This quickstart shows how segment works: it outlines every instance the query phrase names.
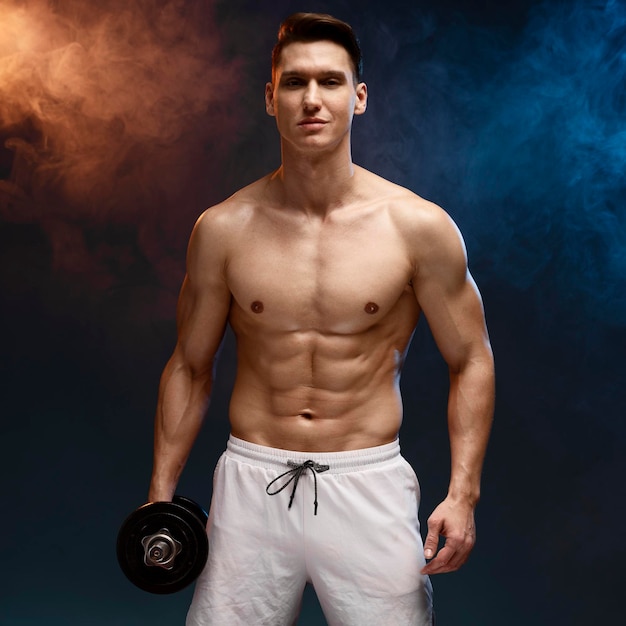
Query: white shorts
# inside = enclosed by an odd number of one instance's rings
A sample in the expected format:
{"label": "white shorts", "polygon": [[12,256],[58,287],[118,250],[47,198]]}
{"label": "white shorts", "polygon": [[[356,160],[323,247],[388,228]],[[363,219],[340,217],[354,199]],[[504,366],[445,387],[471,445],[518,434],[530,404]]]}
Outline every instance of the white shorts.
{"label": "white shorts", "polygon": [[[256,445],[231,436],[215,470],[212,502],[207,527],[210,548],[207,565],[198,580],[186,624],[190,626],[288,626],[297,622],[304,586],[308,582],[312,583],[329,626],[430,626],[432,622],[432,590],[429,578],[419,573],[425,563],[418,519],[419,485],[413,469],[400,454],[399,442],[361,450],[329,453],[296,452]],[[316,468],[301,465],[312,460]]]}

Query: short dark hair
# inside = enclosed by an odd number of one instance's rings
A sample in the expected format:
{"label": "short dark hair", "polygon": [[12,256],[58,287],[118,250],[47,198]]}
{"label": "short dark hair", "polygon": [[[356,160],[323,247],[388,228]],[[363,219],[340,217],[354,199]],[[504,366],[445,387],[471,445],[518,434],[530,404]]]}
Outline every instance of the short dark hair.
{"label": "short dark hair", "polygon": [[341,46],[347,51],[353,66],[355,81],[360,83],[362,75],[362,55],[358,40],[349,24],[327,14],[298,12],[283,20],[278,32],[278,40],[272,51],[272,74],[273,76],[277,66],[283,49],[289,44],[297,42],[308,42],[328,40]]}

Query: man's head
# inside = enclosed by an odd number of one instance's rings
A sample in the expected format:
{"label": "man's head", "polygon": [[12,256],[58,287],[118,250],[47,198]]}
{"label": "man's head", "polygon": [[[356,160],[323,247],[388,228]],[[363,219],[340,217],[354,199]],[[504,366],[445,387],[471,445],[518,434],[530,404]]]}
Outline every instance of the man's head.
{"label": "man's head", "polygon": [[353,68],[354,84],[361,82],[362,72],[362,61],[361,52],[358,41],[350,25],[338,19],[326,14],[312,13],[296,13],[289,17],[281,24],[278,34],[278,40],[272,52],[272,80],[274,81],[277,66],[280,62],[281,54],[284,48],[290,44],[298,42],[331,41],[343,47],[349,55]]}

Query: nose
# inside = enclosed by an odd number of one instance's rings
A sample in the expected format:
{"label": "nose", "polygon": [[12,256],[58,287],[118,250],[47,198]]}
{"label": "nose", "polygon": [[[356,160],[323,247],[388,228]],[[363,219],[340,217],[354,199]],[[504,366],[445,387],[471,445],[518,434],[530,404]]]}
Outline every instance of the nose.
{"label": "nose", "polygon": [[303,97],[303,108],[306,110],[319,110],[321,106],[319,87],[315,81],[310,81],[307,86],[304,92]]}

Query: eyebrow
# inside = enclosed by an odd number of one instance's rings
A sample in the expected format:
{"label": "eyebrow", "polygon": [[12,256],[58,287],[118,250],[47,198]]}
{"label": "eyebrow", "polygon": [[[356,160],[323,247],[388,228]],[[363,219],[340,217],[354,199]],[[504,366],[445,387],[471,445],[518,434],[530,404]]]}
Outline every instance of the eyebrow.
{"label": "eyebrow", "polygon": [[[327,70],[329,71],[316,72],[314,71],[310,74],[323,78],[329,78],[346,79],[346,73],[341,71],[335,70]],[[308,75],[309,71],[289,70],[281,73],[281,78],[299,77],[304,75]]]}

